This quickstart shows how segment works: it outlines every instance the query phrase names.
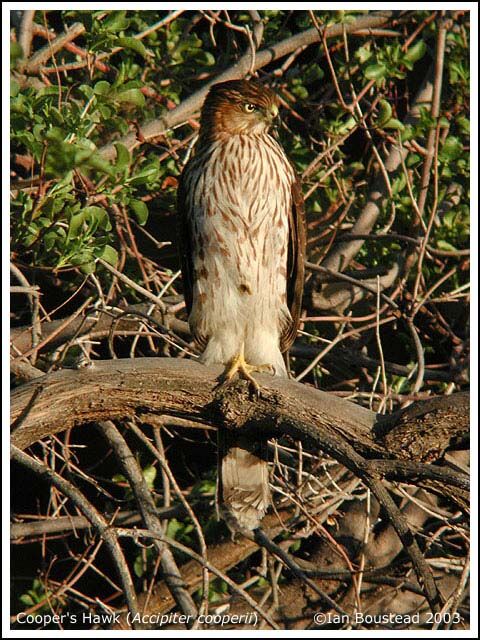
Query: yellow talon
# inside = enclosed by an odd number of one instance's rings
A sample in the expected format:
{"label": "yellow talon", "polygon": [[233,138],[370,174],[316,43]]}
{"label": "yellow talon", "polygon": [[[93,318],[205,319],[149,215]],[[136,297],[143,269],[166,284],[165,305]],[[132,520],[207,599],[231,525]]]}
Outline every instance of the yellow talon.
{"label": "yellow talon", "polygon": [[251,373],[258,372],[267,372],[274,373],[273,366],[269,364],[251,365],[246,362],[242,351],[238,354],[230,361],[220,379],[221,385],[229,384],[237,373],[239,378],[246,380],[251,384],[257,394],[258,394],[261,388]]}

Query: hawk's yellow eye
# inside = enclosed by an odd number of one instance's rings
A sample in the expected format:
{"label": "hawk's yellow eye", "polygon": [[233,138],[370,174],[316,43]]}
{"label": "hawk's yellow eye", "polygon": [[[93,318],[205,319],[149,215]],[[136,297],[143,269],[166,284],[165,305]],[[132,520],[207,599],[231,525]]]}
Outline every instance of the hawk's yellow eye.
{"label": "hawk's yellow eye", "polygon": [[252,103],[248,103],[244,105],[244,108],[247,113],[251,113],[255,111],[256,109],[255,105],[251,104]]}

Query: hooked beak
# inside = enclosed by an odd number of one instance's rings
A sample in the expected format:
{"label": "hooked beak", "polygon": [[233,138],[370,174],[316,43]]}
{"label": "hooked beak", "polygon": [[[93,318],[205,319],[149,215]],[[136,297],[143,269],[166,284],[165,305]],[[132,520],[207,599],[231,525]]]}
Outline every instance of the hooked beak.
{"label": "hooked beak", "polygon": [[274,105],[271,106],[269,116],[270,121],[274,121],[278,116],[279,115],[279,111],[278,106],[274,104]]}
{"label": "hooked beak", "polygon": [[266,115],[266,118],[269,124],[274,124],[275,120],[277,119],[279,115],[279,111],[278,106],[274,104],[270,108]]}

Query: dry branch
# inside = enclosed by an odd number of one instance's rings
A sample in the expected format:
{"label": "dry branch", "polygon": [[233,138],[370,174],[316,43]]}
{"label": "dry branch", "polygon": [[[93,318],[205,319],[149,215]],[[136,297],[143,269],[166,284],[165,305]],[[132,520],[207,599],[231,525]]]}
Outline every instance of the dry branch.
{"label": "dry branch", "polygon": [[[404,412],[385,417],[327,393],[292,381],[273,378],[267,375],[260,376],[263,391],[260,399],[254,400],[234,387],[231,394],[215,394],[216,378],[221,371],[220,367],[206,367],[196,362],[170,358],[144,358],[96,362],[88,369],[58,371],[35,380],[16,389],[12,395],[13,443],[23,449],[41,439],[77,425],[109,419],[141,417],[147,423],[149,414],[188,417],[211,424],[223,424],[228,428],[237,428],[260,421],[269,435],[288,434],[301,439],[309,439],[322,448],[328,447],[330,441],[342,440],[366,458],[399,457],[398,451],[386,450],[384,438]],[[429,448],[427,458],[432,459],[431,443],[435,438],[438,449],[441,440],[445,451],[450,438],[468,434],[468,394],[455,394],[436,400],[429,410],[451,412],[455,408],[455,419],[446,430],[440,427],[435,431],[436,421],[432,421],[431,440],[425,446]],[[425,419],[425,410],[418,409],[421,421]],[[422,459],[422,451],[416,451],[417,461]],[[411,429],[415,428],[415,418],[411,417]],[[408,414],[414,416],[415,410],[410,406]],[[28,409],[29,403],[35,394],[33,406]]]}
{"label": "dry branch", "polygon": [[[137,460],[118,429],[110,420],[98,423],[98,429],[110,445],[119,461],[121,467],[127,478],[140,510],[145,525],[156,534],[162,535],[162,525],[157,515],[155,502]],[[160,562],[166,582],[181,611],[193,622],[198,614],[196,606],[186,588],[170,548],[162,543],[160,538],[155,538],[154,543],[160,558]]]}
{"label": "dry branch", "polygon": [[[432,610],[439,610],[442,604],[432,573],[404,516],[381,481],[382,474],[375,460],[388,454],[374,436],[379,421],[374,413],[325,393],[290,381],[262,377],[262,397],[253,399],[242,385],[215,394],[216,380],[221,368],[207,368],[197,363],[174,359],[142,359],[97,362],[93,370],[60,371],[28,383],[12,395],[13,444],[22,449],[42,438],[70,427],[88,422],[141,416],[147,422],[149,412],[180,416],[189,416],[230,429],[261,429],[266,437],[288,435],[317,446],[343,464],[365,482],[383,508],[411,559]],[[467,430],[468,400],[466,393],[440,399],[443,408],[458,403]]]}
{"label": "dry branch", "polygon": [[[133,583],[124,555],[116,534],[111,528],[109,523],[103,516],[85,497],[77,487],[54,471],[50,469],[36,459],[12,445],[11,450],[11,458],[32,471],[40,478],[47,482],[52,484],[66,496],[70,498],[96,530],[99,535],[104,541],[110,552],[113,563],[116,568],[122,584],[130,612],[135,616],[138,612],[138,605]],[[140,628],[135,622],[133,628]]]}
{"label": "dry branch", "polygon": [[36,73],[41,66],[51,57],[60,50],[67,44],[85,32],[85,26],[80,23],[75,23],[67,30],[48,43],[39,51],[31,57],[25,67],[25,73],[30,74]]}

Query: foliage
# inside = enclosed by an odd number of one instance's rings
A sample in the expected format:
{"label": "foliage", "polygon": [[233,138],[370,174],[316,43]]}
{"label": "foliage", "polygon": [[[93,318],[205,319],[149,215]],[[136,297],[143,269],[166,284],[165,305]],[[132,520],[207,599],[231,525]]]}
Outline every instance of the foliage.
{"label": "foliage", "polygon": [[[385,307],[369,291],[355,305],[318,309],[313,297],[328,282],[307,269],[304,325],[299,344],[308,354],[290,359],[293,374],[305,375],[305,382],[348,396],[382,413],[423,395],[449,393],[467,385],[468,324],[470,151],[469,102],[469,12],[458,9],[443,13],[424,10],[397,11],[381,30],[365,30],[300,47],[258,69],[258,77],[277,91],[282,100],[282,123],[277,134],[302,179],[308,225],[308,259],[319,264],[339,246],[338,238],[353,231],[380,178],[387,176],[377,203],[381,214],[345,272],[373,288],[395,264],[403,264],[394,283],[384,287]],[[198,110],[154,139],[144,140],[144,124],[165,116],[239,60],[252,47],[255,24],[253,11],[74,10],[35,11],[30,55],[25,57],[20,44],[21,25],[12,29],[10,117],[11,135],[11,259],[14,274],[40,294],[37,306],[29,288],[12,299],[12,324],[37,326],[81,311],[88,318],[102,310],[113,316],[129,305],[160,296],[167,309],[159,321],[150,320],[152,309],[138,311],[136,331],[109,329],[82,340],[80,334],[24,351],[30,363],[43,372],[64,365],[80,348],[89,358],[195,354],[187,329],[176,253],[175,204],[177,181],[198,130]],[[198,516],[208,543],[225,534],[225,526],[216,522],[213,506],[215,479],[209,438],[196,434],[192,439],[171,437],[167,456],[186,495],[209,507]],[[262,50],[304,31],[336,24],[350,25],[372,11],[262,10],[258,11],[263,24]],[[32,573],[28,586],[16,588],[16,607],[48,611],[61,606],[52,587]],[[133,496],[127,480],[112,464],[90,483],[119,508],[132,507]],[[432,115],[431,104],[416,105],[415,99],[427,77],[434,77],[442,26],[446,32],[438,118]],[[153,549],[129,550],[135,578],[144,585],[155,577],[158,565]],[[194,525],[189,518],[169,520],[166,534],[192,548],[199,544]],[[48,29],[58,35],[80,22],[85,31],[53,54],[48,53]],[[156,464],[142,455],[141,464],[147,486],[159,496],[164,489]],[[217,578],[209,584],[209,602],[220,602],[227,594],[227,583]],[[391,149],[404,147],[405,161],[391,174],[385,169]],[[251,579],[251,562],[238,569],[239,582]],[[29,69],[32,58],[47,50],[40,68]],[[322,358],[315,360],[327,338],[335,343]],[[290,552],[303,552],[307,546],[295,539]],[[411,325],[417,333],[426,362],[422,363]],[[115,149],[112,159],[104,153],[109,144]],[[57,513],[47,498],[42,507]],[[211,454],[196,456],[200,445]],[[179,563],[189,559],[175,550]],[[83,460],[95,470],[96,460]]]}

